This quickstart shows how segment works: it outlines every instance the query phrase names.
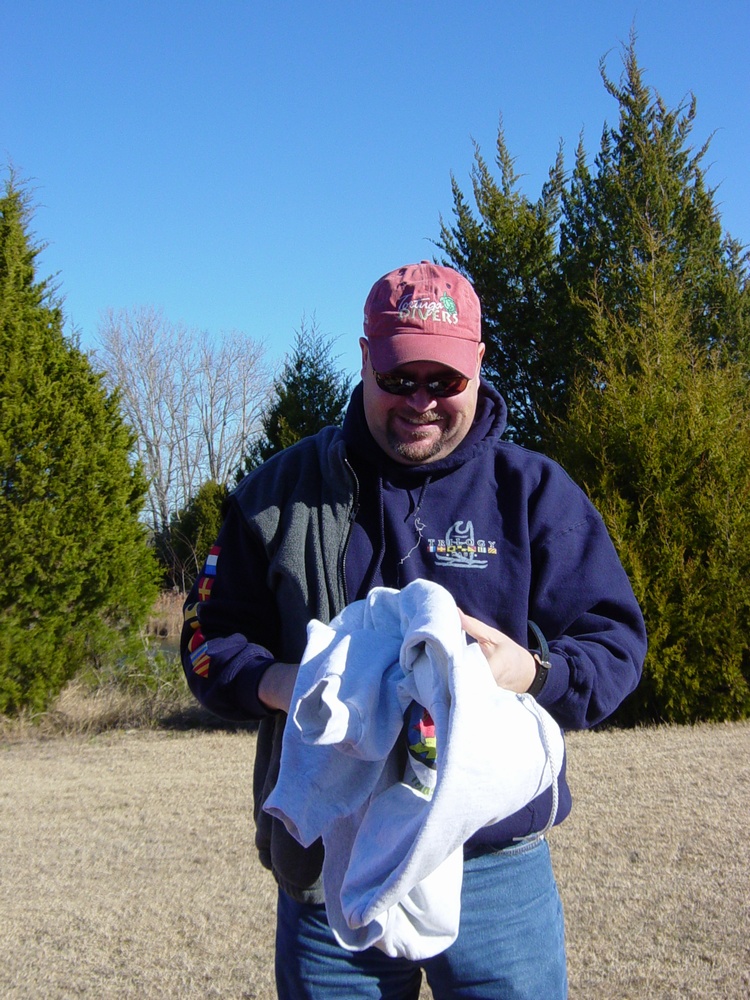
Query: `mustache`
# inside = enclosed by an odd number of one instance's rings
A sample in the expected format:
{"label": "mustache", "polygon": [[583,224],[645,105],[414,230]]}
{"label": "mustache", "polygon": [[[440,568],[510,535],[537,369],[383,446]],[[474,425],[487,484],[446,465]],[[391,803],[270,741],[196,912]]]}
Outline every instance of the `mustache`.
{"label": "mustache", "polygon": [[443,418],[441,416],[433,414],[423,414],[415,417],[403,418],[409,423],[415,426],[425,426],[437,423],[442,422]]}

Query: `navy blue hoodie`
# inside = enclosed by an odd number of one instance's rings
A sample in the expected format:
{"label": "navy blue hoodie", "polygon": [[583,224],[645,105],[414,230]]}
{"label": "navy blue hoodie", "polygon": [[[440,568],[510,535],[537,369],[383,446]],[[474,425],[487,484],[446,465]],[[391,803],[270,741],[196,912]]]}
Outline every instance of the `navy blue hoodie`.
{"label": "navy blue hoodie", "polygon": [[[560,466],[543,456],[502,440],[507,415],[504,401],[492,387],[482,381],[474,424],[460,446],[446,458],[417,467],[392,462],[375,443],[365,421],[361,384],[354,390],[342,430],[347,458],[354,475],[356,503],[344,564],[347,601],[361,598],[375,585],[401,588],[413,580],[425,577],[446,587],[463,611],[505,632],[518,643],[530,648],[529,619],[539,626],[549,642],[552,667],[538,699],[563,728],[586,728],[607,718],[637,685],[646,649],[645,629],[639,608],[600,515]],[[197,614],[210,650],[211,670],[196,669],[196,650],[189,652],[190,623],[186,624],[182,658],[191,688],[199,699],[218,714],[231,719],[262,717],[269,714],[257,697],[257,685],[264,669],[274,660],[282,616],[262,574],[255,580],[247,569],[261,557],[243,519],[242,494],[254,488],[246,479],[233,499],[221,533],[222,571],[207,580],[214,588],[209,599],[201,600],[199,579],[187,601],[188,614]],[[503,844],[545,827],[551,808],[551,790],[505,822],[479,832],[471,843]],[[252,622],[240,623],[231,598],[241,589],[252,612]],[[570,794],[562,771],[557,823],[570,811]]]}

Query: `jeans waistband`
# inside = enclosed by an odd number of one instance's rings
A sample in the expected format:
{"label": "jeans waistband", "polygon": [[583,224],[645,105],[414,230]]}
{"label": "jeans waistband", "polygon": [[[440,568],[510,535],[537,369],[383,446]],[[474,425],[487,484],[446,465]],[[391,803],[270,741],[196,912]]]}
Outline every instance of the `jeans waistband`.
{"label": "jeans waistband", "polygon": [[471,859],[489,855],[505,853],[518,853],[535,847],[545,839],[544,833],[540,832],[525,837],[493,844],[480,844],[472,846],[464,846],[464,860]]}

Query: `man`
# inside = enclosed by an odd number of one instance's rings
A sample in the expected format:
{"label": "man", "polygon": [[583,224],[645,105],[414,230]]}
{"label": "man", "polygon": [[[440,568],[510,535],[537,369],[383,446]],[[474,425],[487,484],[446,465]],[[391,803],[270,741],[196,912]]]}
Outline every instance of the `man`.
{"label": "man", "polygon": [[[353,392],[342,429],[328,428],[279,454],[242,481],[230,499],[220,537],[186,603],[183,660],[190,687],[204,704],[227,719],[260,719],[254,781],[257,848],[278,881],[277,984],[280,998],[418,997],[421,971],[415,964],[371,950],[350,953],[337,944],[327,924],[320,881],[322,846],[303,849],[262,806],[277,780],[284,726],[310,618],[326,622],[377,585],[401,589],[413,580],[428,579],[444,586],[456,600],[465,632],[479,642],[497,684],[515,692],[531,692],[563,728],[584,728],[607,718],[638,682],[646,647],[643,619],[600,516],[560,467],[548,459],[501,440],[507,413],[501,396],[480,378],[482,355],[480,304],[469,281],[451,269],[424,262],[388,273],[373,286],[365,305],[361,382]],[[549,821],[553,797],[550,789],[507,820],[479,831],[465,845],[459,935],[446,951],[422,963],[435,997],[555,999],[567,995],[562,911],[544,837],[527,839]],[[557,786],[557,823],[569,813],[571,801],[563,767]]]}

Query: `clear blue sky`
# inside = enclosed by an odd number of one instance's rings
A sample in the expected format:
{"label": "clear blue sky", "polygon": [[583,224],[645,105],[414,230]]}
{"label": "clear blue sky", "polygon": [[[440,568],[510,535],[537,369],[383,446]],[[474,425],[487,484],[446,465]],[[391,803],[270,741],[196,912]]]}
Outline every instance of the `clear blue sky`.
{"label": "clear blue sky", "polygon": [[341,367],[356,371],[362,306],[372,281],[391,268],[434,255],[441,214],[451,217],[450,171],[468,191],[474,138],[491,160],[500,114],[525,193],[536,199],[562,139],[570,168],[580,131],[593,158],[605,120],[617,122],[617,105],[601,84],[597,64],[606,54],[609,76],[620,78],[622,46],[634,26],[645,79],[674,107],[692,90],[699,100],[695,145],[712,134],[709,181],[717,186],[724,227],[743,242],[750,243],[750,72],[748,68],[750,0],[526,0],[514,4],[493,0],[259,2],[245,0],[0,0],[0,175],[9,161],[34,186],[36,237],[49,244],[40,259],[42,276],[57,273],[69,323],[89,348],[104,310],[159,305],[170,319],[215,332],[237,328],[268,343],[270,359],[282,359],[304,314],[314,316],[322,332],[335,338]]}

